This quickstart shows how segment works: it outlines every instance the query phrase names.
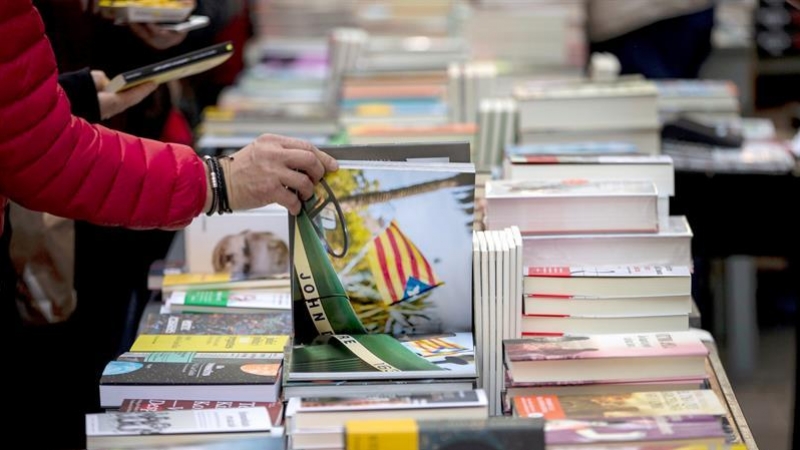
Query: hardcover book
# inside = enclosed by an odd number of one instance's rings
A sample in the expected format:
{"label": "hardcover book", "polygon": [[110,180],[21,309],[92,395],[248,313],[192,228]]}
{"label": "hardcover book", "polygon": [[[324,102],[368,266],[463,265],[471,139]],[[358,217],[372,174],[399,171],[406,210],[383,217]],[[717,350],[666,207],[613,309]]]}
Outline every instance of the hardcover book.
{"label": "hardcover book", "polygon": [[592,335],[573,335],[553,337],[535,337],[504,341],[504,359],[512,378],[517,382],[624,381],[636,381],[672,377],[687,377],[702,378],[706,376],[705,360],[709,351],[697,335],[690,331],[675,332]]}
{"label": "hardcover book", "polygon": [[712,415],[721,416],[725,414],[725,408],[713,390],[699,390],[650,392],[634,392],[626,394],[604,395],[536,395],[513,398],[513,408],[515,415],[523,417],[543,417],[548,420],[567,419],[590,419],[661,416]]}
{"label": "hardcover book", "polygon": [[[653,181],[637,180],[591,180],[577,178],[573,179],[551,180],[520,179],[512,180],[493,180],[486,183],[486,229],[500,229],[518,225],[523,234],[561,234],[637,232],[642,233],[653,233],[658,231],[658,191]],[[537,214],[529,214],[532,209]]]}
{"label": "hardcover book", "polygon": [[112,78],[104,88],[105,92],[117,92],[129,89],[147,82],[161,83],[186,77],[206,71],[221,64],[231,57],[233,53],[233,43],[229,41],[214,45],[156,63],[122,73]]}
{"label": "hardcover book", "polygon": [[572,267],[525,267],[523,287],[524,294],[529,295],[605,297],[666,296],[691,295],[691,269],[685,266],[601,266],[595,267],[576,266]]}
{"label": "hardcover book", "polygon": [[101,406],[108,408],[118,408],[125,399],[152,396],[158,398],[179,398],[185,400],[212,400],[273,402],[278,400],[280,387],[279,377],[283,358],[271,360],[243,360],[237,363],[229,362],[220,363],[213,360],[189,363],[113,361],[106,365],[99,383]]}
{"label": "hardcover book", "polygon": [[172,334],[217,335],[289,335],[292,331],[292,320],[291,311],[272,311],[260,314],[202,313],[163,314],[156,312],[149,312],[141,323],[139,329],[139,334]]}
{"label": "hardcover book", "polygon": [[[474,200],[474,167],[470,164],[456,163],[362,162],[341,162],[339,171],[327,175],[303,210],[291,223],[293,270],[292,280],[294,340],[288,380],[382,378],[475,377],[472,331],[471,284],[463,275],[472,273],[471,249]],[[401,342],[399,336],[444,335],[441,339],[418,345]],[[430,358],[438,358],[445,362],[457,360],[458,364],[439,364]]]}

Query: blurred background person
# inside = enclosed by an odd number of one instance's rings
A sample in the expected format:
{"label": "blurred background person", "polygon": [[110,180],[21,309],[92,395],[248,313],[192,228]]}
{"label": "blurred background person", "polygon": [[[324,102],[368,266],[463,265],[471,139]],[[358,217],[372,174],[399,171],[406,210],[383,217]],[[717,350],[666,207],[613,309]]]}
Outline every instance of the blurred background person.
{"label": "blurred background person", "polygon": [[714,23],[714,0],[588,0],[588,31],[592,52],[610,52],[620,60],[622,74],[641,74],[648,78],[658,79],[677,78],[697,78],[701,67],[711,52],[711,35]]}

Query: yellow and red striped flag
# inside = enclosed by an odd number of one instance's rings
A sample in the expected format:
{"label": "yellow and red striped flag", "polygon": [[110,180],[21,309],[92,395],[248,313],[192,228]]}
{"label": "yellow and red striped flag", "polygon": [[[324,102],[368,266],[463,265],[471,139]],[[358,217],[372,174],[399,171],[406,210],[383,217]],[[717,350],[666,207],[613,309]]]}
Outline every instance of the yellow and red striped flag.
{"label": "yellow and red striped flag", "polygon": [[396,222],[392,221],[390,225],[369,244],[367,256],[369,266],[378,289],[386,304],[390,304],[405,300],[419,295],[443,283],[435,274],[431,265],[419,250],[399,228]]}

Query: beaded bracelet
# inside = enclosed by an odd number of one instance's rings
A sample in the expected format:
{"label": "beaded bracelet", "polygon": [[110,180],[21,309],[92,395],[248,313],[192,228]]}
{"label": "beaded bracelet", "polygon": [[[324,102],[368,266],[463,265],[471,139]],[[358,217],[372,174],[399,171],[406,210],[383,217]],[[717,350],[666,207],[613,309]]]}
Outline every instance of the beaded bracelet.
{"label": "beaded bracelet", "polygon": [[217,176],[213,168],[213,164],[211,161],[212,157],[208,156],[204,156],[204,162],[205,162],[209,172],[209,176],[211,187],[211,192],[212,198],[210,207],[208,211],[206,211],[206,215],[209,216],[213,215],[217,209],[218,197],[219,185],[218,181]]}

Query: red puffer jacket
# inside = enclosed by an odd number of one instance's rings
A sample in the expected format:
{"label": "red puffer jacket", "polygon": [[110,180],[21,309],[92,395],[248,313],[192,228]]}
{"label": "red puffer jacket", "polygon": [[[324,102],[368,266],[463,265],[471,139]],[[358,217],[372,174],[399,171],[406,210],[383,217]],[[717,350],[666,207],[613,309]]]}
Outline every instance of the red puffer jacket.
{"label": "red puffer jacket", "polygon": [[[46,211],[56,215],[107,225],[116,225],[134,228],[176,228],[187,224],[202,210],[206,197],[206,174],[204,162],[189,147],[138,138],[90,124],[71,115],[68,100],[57,83],[56,63],[40,17],[30,0],[0,0],[0,103],[0,207],[5,206],[7,197],[30,209]],[[0,209],[0,232],[4,224]]]}

